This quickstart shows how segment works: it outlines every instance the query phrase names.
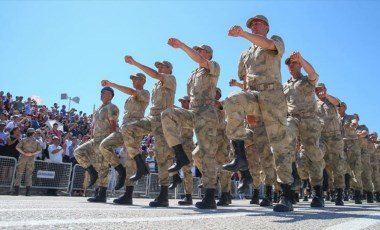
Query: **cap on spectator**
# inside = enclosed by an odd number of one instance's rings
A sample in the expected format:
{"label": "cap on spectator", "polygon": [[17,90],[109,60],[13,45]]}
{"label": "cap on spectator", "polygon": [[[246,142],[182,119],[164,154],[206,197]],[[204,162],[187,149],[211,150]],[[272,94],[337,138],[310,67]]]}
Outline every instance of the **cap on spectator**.
{"label": "cap on spectator", "polygon": [[161,65],[164,65],[171,69],[172,71],[173,67],[172,64],[168,61],[164,61],[166,60],[162,61],[156,61],[155,63],[155,67],[158,68],[160,64]]}
{"label": "cap on spectator", "polygon": [[41,133],[41,129],[36,129],[35,132],[37,133]]}
{"label": "cap on spectator", "polygon": [[377,132],[372,132],[368,135],[372,136],[373,135],[377,137],[378,137],[378,136]]}
{"label": "cap on spectator", "polygon": [[269,27],[269,22],[267,18],[263,15],[257,15],[253,17],[252,17],[247,20],[246,25],[249,28],[251,28],[251,23],[255,20],[259,20],[265,22]]}
{"label": "cap on spectator", "polygon": [[213,51],[211,47],[207,45],[202,45],[198,46],[194,46],[193,49],[197,51],[201,49],[201,50],[205,50],[212,54],[213,54]]}
{"label": "cap on spectator", "polygon": [[130,79],[137,78],[142,78],[146,80],[146,76],[142,73],[138,73],[134,75],[130,75]]}
{"label": "cap on spectator", "polygon": [[188,96],[183,96],[183,97],[178,99],[179,102],[184,101],[190,101],[190,97]]}
{"label": "cap on spectator", "polygon": [[345,102],[342,102],[341,101],[340,106],[344,106],[347,110],[347,106]]}
{"label": "cap on spectator", "polygon": [[34,133],[35,131],[35,129],[33,128],[28,128],[26,133],[29,134],[30,133]]}
{"label": "cap on spectator", "polygon": [[318,83],[315,88],[320,88],[318,87],[325,88],[326,88],[324,83]]}
{"label": "cap on spectator", "polygon": [[103,88],[102,88],[101,92],[102,92],[106,91],[111,92],[113,98],[114,96],[114,90],[110,87],[105,87]]}
{"label": "cap on spectator", "polygon": [[51,138],[54,140],[55,139],[59,140],[59,137],[55,135]]}
{"label": "cap on spectator", "polygon": [[5,126],[7,124],[4,122],[0,122],[0,126],[1,125]]}

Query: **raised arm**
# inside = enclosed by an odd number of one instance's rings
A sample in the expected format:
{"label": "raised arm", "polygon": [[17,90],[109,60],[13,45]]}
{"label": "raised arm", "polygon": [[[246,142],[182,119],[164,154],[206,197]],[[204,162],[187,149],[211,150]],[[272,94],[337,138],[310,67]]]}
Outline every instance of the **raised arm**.
{"label": "raised arm", "polygon": [[230,28],[228,32],[228,35],[234,37],[242,37],[248,40],[256,45],[261,47],[265,49],[273,50],[277,50],[277,49],[274,43],[271,39],[269,39],[264,36],[258,34],[254,34],[243,30],[240,26],[236,25]]}
{"label": "raised arm", "polygon": [[110,87],[115,88],[124,93],[129,95],[133,96],[137,95],[137,91],[135,89],[125,86],[120,85],[109,81],[107,80],[102,80],[101,83],[102,86],[105,87]]}
{"label": "raised arm", "polygon": [[138,62],[133,59],[133,57],[129,56],[125,56],[125,62],[129,64],[133,65],[140,69],[148,75],[155,79],[162,81],[164,80],[164,78],[163,74],[160,73],[153,69]]}
{"label": "raised arm", "polygon": [[197,51],[192,48],[191,48],[184,43],[182,42],[178,39],[174,38],[170,38],[168,41],[168,44],[174,48],[179,48],[183,50],[192,60],[196,62],[202,67],[209,69],[208,64],[208,60],[202,57]]}

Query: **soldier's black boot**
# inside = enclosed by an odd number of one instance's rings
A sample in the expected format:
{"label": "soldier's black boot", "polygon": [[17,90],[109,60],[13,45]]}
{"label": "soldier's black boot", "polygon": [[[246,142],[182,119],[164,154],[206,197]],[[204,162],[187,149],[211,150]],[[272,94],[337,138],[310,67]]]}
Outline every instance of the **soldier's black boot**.
{"label": "soldier's black boot", "polygon": [[350,174],[345,174],[345,182],[344,197],[344,201],[349,201],[350,189],[350,182],[351,178]]}
{"label": "soldier's black boot", "polygon": [[244,140],[232,140],[232,143],[231,141],[234,151],[234,159],[229,163],[223,165],[223,169],[232,172],[236,172],[240,170],[247,170],[248,168],[248,164],[245,152]]}
{"label": "soldier's black boot", "polygon": [[115,190],[118,190],[124,186],[126,177],[126,171],[125,167],[121,164],[120,164],[114,169],[118,172],[118,176],[117,181],[115,186]]}
{"label": "soldier's black boot", "polygon": [[195,205],[197,208],[202,209],[215,209],[217,208],[215,200],[215,189],[213,189],[207,188],[206,191],[205,195],[201,202],[197,202]]}
{"label": "soldier's black boot", "polygon": [[291,192],[292,201],[291,199],[292,203],[292,204],[296,204],[297,203],[295,197],[295,193],[296,195],[295,190],[291,189],[290,193]]}
{"label": "soldier's black boot", "polygon": [[183,148],[182,144],[180,144],[172,147],[175,153],[175,163],[170,167],[168,169],[169,172],[175,172],[179,171],[182,167],[189,164],[190,162],[190,161],[187,156]]}
{"label": "soldier's black boot", "polygon": [[296,203],[300,202],[299,201],[299,193],[295,192],[294,197]]}
{"label": "soldier's black boot", "polygon": [[266,193],[264,199],[260,202],[260,206],[265,207],[271,206],[273,205],[272,201],[273,195],[273,190],[272,186],[266,186]]}
{"label": "soldier's black boot", "polygon": [[186,194],[184,199],[180,201],[178,201],[178,204],[181,205],[192,205],[193,203],[192,199],[192,195],[190,194]]}
{"label": "soldier's black boot", "polygon": [[220,196],[218,203],[217,201],[217,206],[228,206],[230,203],[231,205],[230,194],[229,192],[222,192],[221,197]]}
{"label": "soldier's black boot", "polygon": [[330,193],[330,197],[331,197],[330,201],[333,202],[337,201],[336,200],[336,195],[335,191],[331,190]]}
{"label": "soldier's black boot", "polygon": [[96,182],[98,178],[98,173],[92,165],[89,166],[89,167],[85,169],[89,174],[90,178],[90,181],[88,187],[89,187],[93,186]]}
{"label": "soldier's black boot", "polygon": [[141,154],[139,154],[135,156],[134,159],[136,163],[136,167],[137,169],[135,175],[134,175],[129,178],[131,181],[135,181],[139,180],[142,176],[149,174],[149,170],[146,165],[144,160],[143,159]]}
{"label": "soldier's black boot", "polygon": [[278,203],[280,199],[279,194],[279,192],[274,192],[273,195],[273,203]]}
{"label": "soldier's black boot", "polygon": [[360,190],[355,190],[354,193],[354,198],[355,204],[362,204],[361,195],[361,194]]}
{"label": "soldier's black boot", "polygon": [[149,204],[150,207],[167,207],[169,206],[168,195],[168,186],[161,186],[160,193],[158,197],[153,201],[152,200]]}
{"label": "soldier's black boot", "polygon": [[338,206],[342,206],[344,205],[343,198],[343,189],[341,188],[337,189],[336,188],[336,192],[335,205]]}
{"label": "soldier's black boot", "polygon": [[273,211],[278,212],[288,212],[293,211],[292,199],[291,194],[291,185],[283,184],[281,184],[282,192],[281,197],[279,203],[274,206]]}
{"label": "soldier's black boot", "polygon": [[376,202],[380,202],[380,192],[375,192],[375,196]]}
{"label": "soldier's black boot", "polygon": [[366,191],[367,197],[367,203],[374,203],[374,200],[373,193],[369,191]]}
{"label": "soldier's black boot", "polygon": [[172,178],[173,178],[172,180],[172,184],[170,184],[168,188],[169,188],[169,190],[175,189],[176,188],[178,184],[182,183],[182,180],[179,174],[177,173],[173,175]]}
{"label": "soldier's black boot", "polygon": [[316,208],[324,207],[323,191],[322,186],[318,185],[313,187],[315,193],[310,205],[312,207],[318,207]]}
{"label": "soldier's black boot", "polygon": [[99,191],[97,195],[95,197],[91,197],[87,199],[88,202],[105,203],[107,202],[106,194],[107,190],[107,187],[99,187]]}
{"label": "soldier's black boot", "polygon": [[17,196],[19,195],[19,186],[14,186],[14,190],[12,194],[12,195]]}
{"label": "soldier's black boot", "polygon": [[259,189],[254,189],[253,192],[252,197],[250,203],[250,204],[254,204],[259,205]]}
{"label": "soldier's black boot", "polygon": [[25,196],[30,196],[30,192],[31,188],[30,186],[26,186],[26,191]]}
{"label": "soldier's black boot", "polygon": [[132,197],[133,192],[134,188],[134,186],[126,186],[125,194],[120,197],[113,200],[113,203],[117,204],[126,205],[131,205],[133,204]]}
{"label": "soldier's black boot", "polygon": [[248,189],[250,184],[252,184],[253,180],[253,179],[249,171],[250,170],[243,170],[245,171],[240,171],[241,175],[240,182],[239,180],[238,190],[237,188],[238,193],[243,193]]}

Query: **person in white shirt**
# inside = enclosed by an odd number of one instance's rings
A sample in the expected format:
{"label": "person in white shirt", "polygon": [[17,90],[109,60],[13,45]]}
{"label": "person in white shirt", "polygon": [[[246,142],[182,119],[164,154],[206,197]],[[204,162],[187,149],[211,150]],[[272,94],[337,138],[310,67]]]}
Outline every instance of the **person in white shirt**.
{"label": "person in white shirt", "polygon": [[[60,141],[59,137],[55,136],[53,136],[52,139],[52,144],[49,145],[48,149],[50,162],[55,163],[62,163],[63,161],[63,155],[65,151],[60,145],[59,146]],[[50,196],[57,196],[57,189],[48,189],[47,191],[47,195]]]}
{"label": "person in white shirt", "polygon": [[0,155],[5,155],[6,147],[7,142],[8,132],[5,132],[4,129],[6,125],[5,122],[0,122]]}

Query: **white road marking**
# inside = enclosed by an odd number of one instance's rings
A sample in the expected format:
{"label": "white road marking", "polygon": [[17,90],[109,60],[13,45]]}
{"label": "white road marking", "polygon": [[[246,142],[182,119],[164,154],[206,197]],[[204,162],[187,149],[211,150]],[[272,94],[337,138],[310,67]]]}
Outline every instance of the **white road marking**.
{"label": "white road marking", "polygon": [[360,218],[356,218],[352,220],[342,223],[326,228],[326,230],[348,230],[346,229],[353,230],[357,230],[364,229],[372,225],[379,224],[380,224],[380,214],[378,213],[374,213],[372,214],[367,215],[364,217]]}
{"label": "white road marking", "polygon": [[145,222],[172,221],[189,220],[209,219],[222,218],[228,218],[244,216],[250,215],[254,215],[254,212],[238,212],[240,213],[219,214],[215,213],[207,214],[198,214],[189,216],[153,217],[129,218],[131,219],[125,218],[103,218],[91,219],[87,218],[79,219],[62,219],[50,220],[46,220],[14,221],[9,222],[5,221],[0,221],[0,227],[5,227],[28,226],[51,226],[56,225],[79,224],[84,224],[107,223],[122,223]]}

